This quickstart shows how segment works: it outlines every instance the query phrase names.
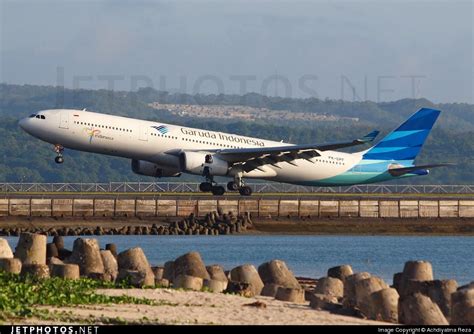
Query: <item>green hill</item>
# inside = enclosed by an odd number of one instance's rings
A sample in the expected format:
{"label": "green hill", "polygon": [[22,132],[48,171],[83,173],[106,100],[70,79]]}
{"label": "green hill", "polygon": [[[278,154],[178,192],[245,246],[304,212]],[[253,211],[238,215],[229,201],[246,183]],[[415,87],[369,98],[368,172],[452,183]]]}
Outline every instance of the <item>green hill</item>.
{"label": "green hill", "polygon": [[[23,132],[16,123],[19,119],[39,110],[53,108],[76,108],[146,119],[150,119],[190,126],[296,143],[322,143],[357,137],[375,128],[386,133],[419,108],[425,106],[440,108],[443,112],[418,159],[418,163],[435,162],[457,162],[457,167],[434,170],[430,176],[410,179],[402,182],[433,184],[474,184],[474,140],[474,106],[467,104],[434,104],[424,99],[407,99],[391,102],[378,103],[370,102],[352,102],[311,99],[293,99],[263,96],[258,94],[234,95],[204,95],[170,94],[147,88],[134,92],[114,92],[103,90],[64,90],[49,86],[17,85],[0,84],[0,113],[2,120],[0,127],[2,142],[0,146],[0,182],[76,182],[149,181],[153,179],[132,174],[129,160],[66,150],[66,163],[60,166],[54,163],[54,153],[50,145],[35,139]],[[359,122],[285,122],[283,127],[280,122],[253,122],[185,117],[174,115],[164,110],[156,110],[149,107],[147,103],[158,102],[165,103],[213,105],[241,105],[296,112],[308,112],[359,118]],[[198,177],[186,176],[172,181],[199,180]]]}

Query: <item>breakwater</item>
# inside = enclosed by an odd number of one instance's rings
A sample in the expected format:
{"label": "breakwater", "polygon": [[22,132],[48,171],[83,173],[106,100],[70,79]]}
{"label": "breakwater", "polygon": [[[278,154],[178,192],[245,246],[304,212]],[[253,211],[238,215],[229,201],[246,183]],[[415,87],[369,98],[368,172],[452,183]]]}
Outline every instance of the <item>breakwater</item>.
{"label": "breakwater", "polygon": [[219,210],[236,214],[250,213],[254,217],[306,217],[337,218],[474,218],[474,200],[458,198],[442,199],[334,199],[330,200],[281,198],[277,199],[250,198],[226,199],[179,199],[173,198],[161,199],[117,198],[113,199],[93,198],[85,198],[6,198],[0,199],[0,217],[16,216],[21,217],[149,217],[187,217],[191,214],[202,216],[207,213]]}
{"label": "breakwater", "polygon": [[[63,238],[57,237],[49,244],[43,235],[21,234],[14,253],[4,239],[0,239],[0,270],[23,276],[32,275],[45,279],[51,276],[72,279],[83,277],[120,283],[117,287],[130,285],[139,287],[146,286],[170,287],[188,290],[204,290],[215,293],[224,292],[238,294],[250,297],[260,295],[302,305],[301,308],[321,309],[341,314],[366,317],[375,320],[416,325],[444,325],[451,324],[463,325],[474,324],[473,283],[459,287],[457,282],[451,279],[441,280],[435,278],[431,263],[424,261],[408,261],[400,272],[393,274],[393,284],[388,284],[381,278],[367,272],[354,272],[351,266],[345,265],[329,268],[325,276],[315,279],[297,279],[282,260],[269,261],[257,266],[247,264],[234,267],[227,272],[219,265],[206,266],[199,253],[195,252],[187,253],[157,266],[150,264],[141,248],[126,249],[120,252],[114,244],[105,245],[106,250],[101,250],[99,242],[95,239],[75,239],[72,250],[65,249]],[[265,301],[259,301],[257,307],[264,307]]]}

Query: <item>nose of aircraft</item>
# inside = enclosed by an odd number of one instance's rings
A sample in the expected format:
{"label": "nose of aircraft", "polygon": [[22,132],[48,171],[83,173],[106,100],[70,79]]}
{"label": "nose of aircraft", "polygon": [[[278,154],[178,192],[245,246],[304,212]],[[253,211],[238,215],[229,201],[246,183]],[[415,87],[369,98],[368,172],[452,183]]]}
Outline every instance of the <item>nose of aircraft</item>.
{"label": "nose of aircraft", "polygon": [[21,128],[24,129],[26,119],[24,118],[22,119],[21,119],[18,123]]}
{"label": "nose of aircraft", "polygon": [[27,124],[28,120],[28,118],[24,118],[20,120],[19,123],[18,123],[21,128],[26,131]]}
{"label": "nose of aircraft", "polygon": [[32,119],[28,117],[21,119],[18,123],[21,129],[22,128],[25,132],[30,133],[32,129],[32,123],[31,125]]}

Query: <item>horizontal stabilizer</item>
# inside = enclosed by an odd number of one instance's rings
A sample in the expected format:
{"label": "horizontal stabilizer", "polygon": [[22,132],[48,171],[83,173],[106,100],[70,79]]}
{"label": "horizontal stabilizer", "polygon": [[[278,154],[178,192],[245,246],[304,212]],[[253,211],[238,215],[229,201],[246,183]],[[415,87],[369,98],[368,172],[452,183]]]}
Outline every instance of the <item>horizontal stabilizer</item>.
{"label": "horizontal stabilizer", "polygon": [[415,174],[419,173],[428,174],[427,169],[431,168],[440,167],[452,166],[456,164],[448,163],[441,163],[443,164],[439,164],[421,165],[408,167],[396,168],[391,168],[387,171],[393,176],[402,176],[406,174],[414,173]]}

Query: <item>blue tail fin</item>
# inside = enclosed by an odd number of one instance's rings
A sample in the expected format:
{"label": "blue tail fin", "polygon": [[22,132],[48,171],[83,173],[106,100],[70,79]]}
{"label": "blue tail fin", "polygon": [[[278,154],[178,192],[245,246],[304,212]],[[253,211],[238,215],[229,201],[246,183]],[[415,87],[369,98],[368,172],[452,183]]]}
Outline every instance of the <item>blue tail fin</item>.
{"label": "blue tail fin", "polygon": [[424,143],[439,115],[441,111],[427,108],[422,108],[413,115],[399,127],[384,138],[377,144],[366,152],[363,156],[363,160],[386,160],[413,161],[419,153]]}

